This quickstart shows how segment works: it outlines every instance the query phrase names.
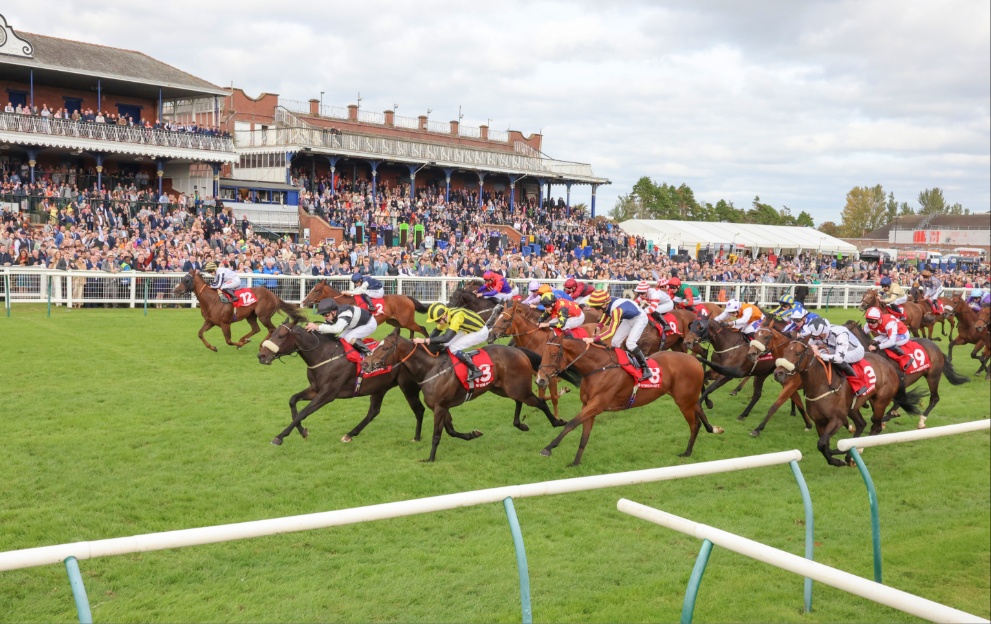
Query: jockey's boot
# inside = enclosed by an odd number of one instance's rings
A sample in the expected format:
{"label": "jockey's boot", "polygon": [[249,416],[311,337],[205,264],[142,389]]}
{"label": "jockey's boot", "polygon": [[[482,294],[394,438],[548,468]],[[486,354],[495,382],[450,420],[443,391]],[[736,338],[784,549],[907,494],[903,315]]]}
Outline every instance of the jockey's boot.
{"label": "jockey's boot", "polygon": [[850,364],[844,361],[835,361],[831,364],[838,370],[848,377],[857,377],[856,373]]}
{"label": "jockey's boot", "polygon": [[901,306],[894,304],[886,304],[887,307],[891,312],[900,317],[904,316]]}
{"label": "jockey's boot", "polygon": [[370,296],[366,294],[361,294],[360,296],[365,303],[366,307],[369,311],[374,313],[374,308],[372,304]]}
{"label": "jockey's boot", "polygon": [[[889,349],[896,354],[902,358],[905,354],[900,346],[894,346]],[[908,362],[903,368],[903,370],[907,370],[912,367],[915,363],[914,356],[913,358],[910,354]]]}
{"label": "jockey's boot", "polygon": [[650,379],[651,375],[647,363],[646,358],[639,347],[637,347],[628,351],[635,359],[641,370],[641,377],[639,381],[642,382]]}
{"label": "jockey's boot", "polygon": [[667,331],[669,331],[669,328],[662,315],[656,312],[654,312],[650,315],[657,321],[660,332],[661,341],[660,343],[663,348]]}
{"label": "jockey's boot", "polygon": [[221,291],[226,298],[226,303],[233,303],[236,299],[233,289],[224,289]]}
{"label": "jockey's boot", "polygon": [[361,354],[363,358],[371,354],[371,351],[362,339],[358,339],[351,343],[354,348]]}
{"label": "jockey's boot", "polygon": [[467,381],[472,381],[481,377],[483,373],[479,368],[475,366],[471,358],[467,354],[460,350],[454,352],[454,355],[463,363],[467,366],[468,372]]}

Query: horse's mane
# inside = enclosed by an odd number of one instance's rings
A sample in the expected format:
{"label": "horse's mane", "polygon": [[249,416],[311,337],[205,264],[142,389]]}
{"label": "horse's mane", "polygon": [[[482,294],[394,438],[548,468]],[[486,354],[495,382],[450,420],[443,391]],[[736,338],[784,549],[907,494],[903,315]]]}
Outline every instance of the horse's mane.
{"label": "horse's mane", "polygon": [[295,324],[306,323],[309,319],[302,309],[293,304],[286,303],[283,310]]}

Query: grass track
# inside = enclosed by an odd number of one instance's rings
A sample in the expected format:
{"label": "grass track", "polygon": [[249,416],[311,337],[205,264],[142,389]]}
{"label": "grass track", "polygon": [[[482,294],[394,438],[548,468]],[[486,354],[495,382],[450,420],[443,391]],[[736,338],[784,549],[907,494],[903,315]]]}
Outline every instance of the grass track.
{"label": "grass track", "polygon": [[[798,448],[816,509],[817,560],[866,577],[872,576],[868,502],[857,470],[827,467],[798,419],[781,412],[758,440],[746,435],[770,405],[779,386],[772,382],[748,423],[734,420],[745,401],[720,389],[710,419],[728,430],[722,437],[701,434],[692,459],[677,458],[687,440],[687,427],[668,398],[634,412],[599,416],[582,467],[567,468],[579,439],[572,433],[549,460],[537,455],[554,434],[542,415],[529,409],[530,433],[511,427],[513,403],[488,395],[453,412],[458,429],[480,428],[486,435],[472,442],[443,438],[436,464],[422,464],[430,442],[411,443],[414,421],[399,393],[388,395],[382,415],[349,445],[338,441],[366,412],[367,399],[333,403],[306,421],[311,439],[290,436],[281,448],[268,443],[288,422],[287,398],[306,385],[302,362],[294,359],[265,368],[256,362],[257,340],[244,350],[206,351],[195,337],[201,317],[193,310],[53,310],[50,320],[42,306],[16,306],[11,318],[0,318],[0,409],[6,435],[0,447],[0,550],[292,515],[497,486],[694,462]],[[486,506],[299,534],[80,562],[96,622],[519,621],[518,584],[511,540],[501,505]],[[777,467],[726,475],[517,501],[529,562],[536,621],[676,621],[699,542],[617,513],[614,501],[623,496],[801,554],[803,511],[790,469]],[[991,612],[991,484],[987,433],[868,450],[865,457],[879,490],[886,583],[985,617]],[[802,579],[716,548],[695,610],[698,621],[906,621],[906,615],[816,584],[814,613],[800,615]],[[62,566],[0,573],[0,622],[75,621],[75,610]],[[932,426],[989,417],[989,384],[975,378],[965,387],[940,386],[944,399],[928,422]],[[957,370],[969,376],[977,369],[962,348],[957,350]],[[575,392],[562,400],[564,418],[578,411]],[[888,431],[914,429],[915,418],[894,420]],[[216,345],[222,339],[216,328],[208,335]],[[853,317],[839,310],[833,321]]]}

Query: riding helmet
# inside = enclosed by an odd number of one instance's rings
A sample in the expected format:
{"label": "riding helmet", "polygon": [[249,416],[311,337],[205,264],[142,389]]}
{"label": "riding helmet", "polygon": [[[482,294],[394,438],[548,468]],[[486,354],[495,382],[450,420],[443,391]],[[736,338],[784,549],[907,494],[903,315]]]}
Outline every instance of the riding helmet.
{"label": "riding helmet", "polygon": [[890,277],[885,276],[881,278],[880,283],[881,287],[889,286],[893,283]]}
{"label": "riding helmet", "polygon": [[553,292],[548,292],[541,295],[540,303],[546,308],[548,308],[554,305],[557,299]]}
{"label": "riding helmet", "polygon": [[335,300],[331,298],[326,298],[321,300],[318,304],[317,309],[317,313],[322,316],[324,316],[332,312],[336,312],[339,306]]}
{"label": "riding helmet", "polygon": [[536,280],[532,280],[529,284],[528,287],[528,291],[532,293],[538,290],[541,286],[540,282]]}
{"label": "riding helmet", "polygon": [[779,300],[779,304],[784,305],[794,305],[795,301],[793,296],[787,294],[782,296]]}
{"label": "riding helmet", "polygon": [[428,321],[433,322],[438,322],[442,318],[447,315],[449,311],[448,307],[441,303],[432,303],[428,309],[427,316]]}
{"label": "riding helmet", "polygon": [[807,327],[810,334],[814,336],[821,336],[828,330],[829,324],[827,320],[822,318],[816,318],[811,321]]}
{"label": "riding helmet", "polygon": [[351,281],[355,283],[361,282],[364,278],[362,274],[360,273],[354,273],[351,277]]}
{"label": "riding helmet", "polygon": [[573,278],[568,278],[565,282],[563,287],[565,291],[570,292],[578,288],[578,281]]}
{"label": "riding helmet", "polygon": [[485,271],[483,274],[483,279],[486,281],[490,281],[494,279],[495,279],[495,275],[493,271]]}
{"label": "riding helmet", "polygon": [[867,310],[865,314],[865,318],[871,323],[876,323],[880,321],[882,317],[881,310],[877,307],[872,307]]}
{"label": "riding helmet", "polygon": [[741,306],[740,302],[736,299],[730,299],[726,304],[725,311],[730,313],[739,311]]}
{"label": "riding helmet", "polygon": [[671,277],[667,282],[668,288],[674,288],[676,289],[681,287],[681,282],[680,278],[676,277]]}
{"label": "riding helmet", "polygon": [[590,307],[596,308],[603,307],[611,301],[611,296],[605,290],[595,290],[589,297],[587,304]]}
{"label": "riding helmet", "polygon": [[643,280],[638,282],[637,286],[635,288],[635,292],[640,293],[646,293],[650,289],[650,285],[647,281]]}

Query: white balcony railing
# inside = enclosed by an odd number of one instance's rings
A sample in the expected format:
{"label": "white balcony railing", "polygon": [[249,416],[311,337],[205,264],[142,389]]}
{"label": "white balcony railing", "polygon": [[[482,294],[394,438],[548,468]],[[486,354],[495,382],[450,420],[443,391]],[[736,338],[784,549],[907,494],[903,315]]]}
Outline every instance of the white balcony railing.
{"label": "white balcony railing", "polygon": [[234,152],[234,144],[232,138],[195,133],[150,129],[137,126],[123,126],[112,124],[78,121],[12,113],[0,113],[0,131],[33,134],[41,134],[74,138],[168,147],[229,152]]}

